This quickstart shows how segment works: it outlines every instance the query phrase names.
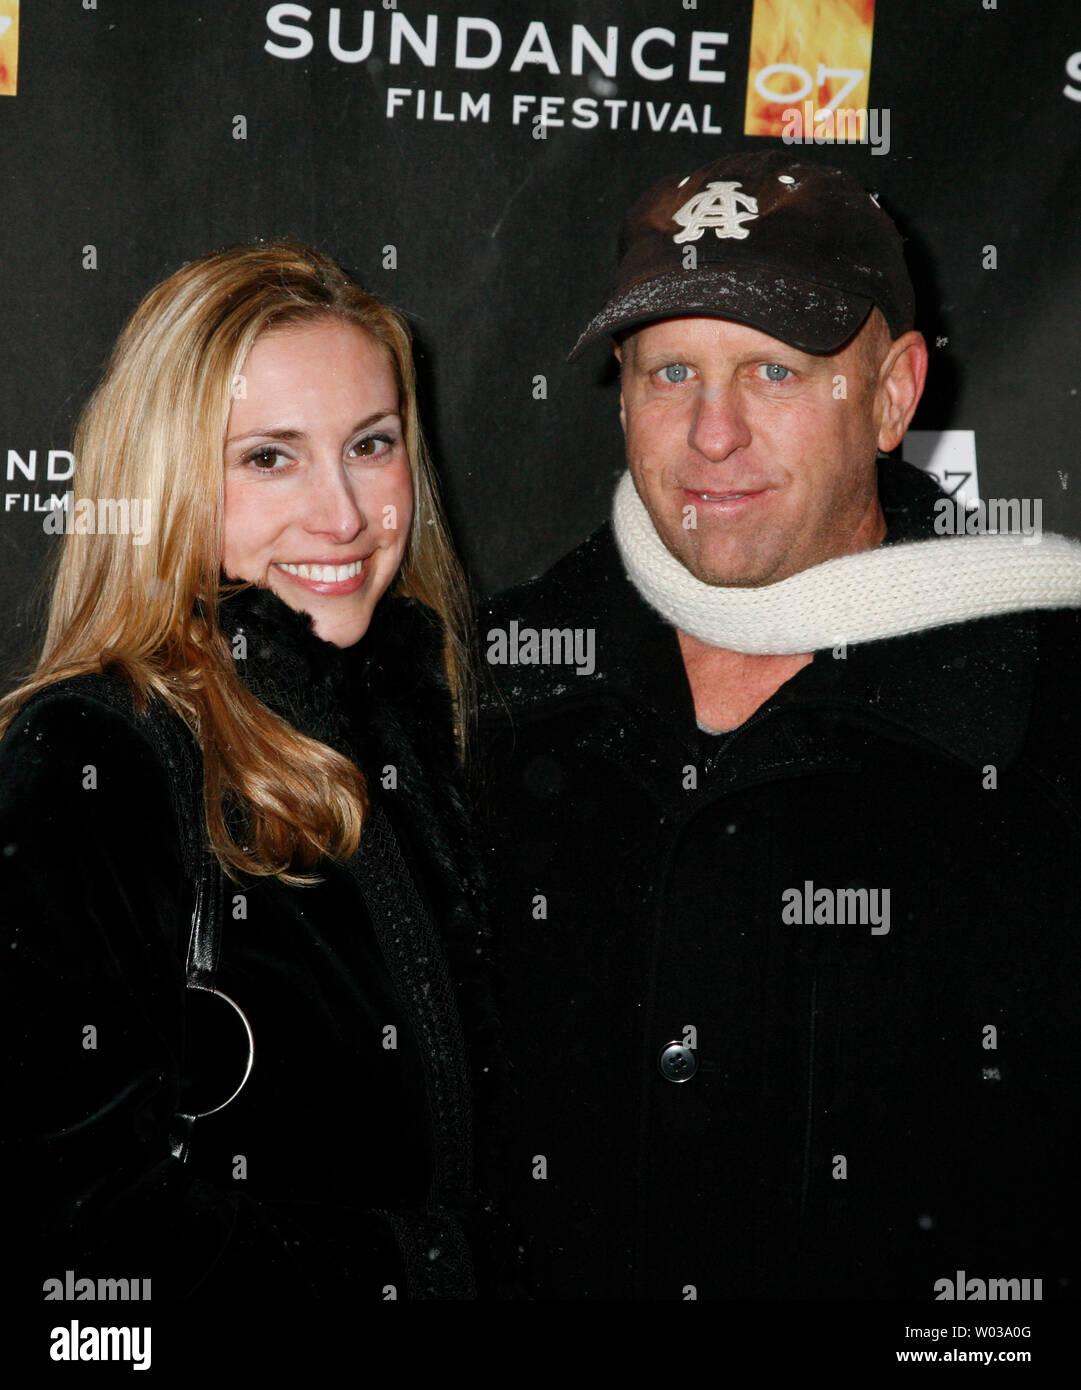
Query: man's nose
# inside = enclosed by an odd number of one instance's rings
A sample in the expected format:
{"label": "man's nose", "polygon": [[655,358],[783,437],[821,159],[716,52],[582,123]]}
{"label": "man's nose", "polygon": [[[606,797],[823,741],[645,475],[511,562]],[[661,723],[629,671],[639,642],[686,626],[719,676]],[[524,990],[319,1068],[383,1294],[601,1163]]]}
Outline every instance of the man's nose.
{"label": "man's nose", "polygon": [[347,543],[368,527],[368,521],[361,500],[357,494],[357,485],[346,464],[339,458],[329,458],[319,461],[310,473],[306,515],[304,519],[304,528],[312,534],[325,536],[339,543]]}
{"label": "man's nose", "polygon": [[727,385],[700,389],[696,396],[688,443],[704,456],[713,460],[722,460],[738,449],[751,443],[751,435],[737,386]]}

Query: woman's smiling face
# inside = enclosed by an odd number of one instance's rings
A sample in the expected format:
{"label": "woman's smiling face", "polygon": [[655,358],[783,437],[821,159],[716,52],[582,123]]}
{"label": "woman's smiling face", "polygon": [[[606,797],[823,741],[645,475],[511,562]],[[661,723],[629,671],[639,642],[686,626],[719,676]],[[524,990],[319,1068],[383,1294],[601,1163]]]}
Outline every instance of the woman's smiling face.
{"label": "woman's smiling face", "polygon": [[414,505],[411,472],[399,412],[399,394],[391,359],[368,332],[343,320],[328,317],[265,332],[253,345],[242,372],[243,390],[232,405],[226,430],[223,568],[228,576],[268,587],[293,608],[311,614],[318,636],[343,648],[364,636],[376,604],[390,585],[403,559]]}

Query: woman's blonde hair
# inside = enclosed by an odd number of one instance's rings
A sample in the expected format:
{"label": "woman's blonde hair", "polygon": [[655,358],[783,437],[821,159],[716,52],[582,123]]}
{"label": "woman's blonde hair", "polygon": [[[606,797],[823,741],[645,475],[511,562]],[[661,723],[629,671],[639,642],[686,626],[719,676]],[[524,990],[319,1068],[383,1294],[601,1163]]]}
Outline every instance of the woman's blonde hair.
{"label": "woman's blonde hair", "polygon": [[53,681],[111,667],[125,674],[141,706],[152,695],[166,702],[191,728],[203,752],[206,826],[210,845],[226,868],[302,882],[323,855],[344,859],[355,850],[369,802],[364,776],[346,757],[299,732],[260,703],[239,679],[217,617],[223,530],[223,447],[230,408],[249,350],[263,332],[331,316],[359,326],[380,344],[395,372],[415,498],[411,531],[393,591],[429,605],[443,623],[445,666],[462,747],[471,709],[467,638],[468,590],[449,540],[419,423],[410,332],[400,314],[358,288],[329,257],[296,242],[279,241],[229,247],[194,260],[148,293],[122,331],[101,381],[82,413],[75,433],[76,483],[80,498],[149,499],[151,524],[145,545],[121,535],[66,534],[58,560],[43,649],[32,675],[0,704],[0,733],[27,699]]}

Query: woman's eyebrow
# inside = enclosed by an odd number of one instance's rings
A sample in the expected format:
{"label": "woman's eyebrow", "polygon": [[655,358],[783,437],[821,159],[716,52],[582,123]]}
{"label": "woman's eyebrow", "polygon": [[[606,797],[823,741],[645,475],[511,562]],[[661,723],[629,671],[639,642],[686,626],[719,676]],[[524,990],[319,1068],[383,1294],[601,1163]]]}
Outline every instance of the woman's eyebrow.
{"label": "woman's eyebrow", "polygon": [[[233,436],[226,440],[226,444],[230,445],[249,439],[259,437],[269,438],[288,442],[307,438],[306,431],[281,427],[261,427],[240,435]],[[397,417],[399,412],[395,409],[375,411],[357,423],[349,433],[355,433],[385,418]]]}

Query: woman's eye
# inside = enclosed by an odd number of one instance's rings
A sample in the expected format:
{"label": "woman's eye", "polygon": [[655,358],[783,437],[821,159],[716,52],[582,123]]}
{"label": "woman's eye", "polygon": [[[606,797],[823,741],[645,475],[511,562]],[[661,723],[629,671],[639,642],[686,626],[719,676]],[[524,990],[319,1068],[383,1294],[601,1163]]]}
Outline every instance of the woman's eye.
{"label": "woman's eye", "polygon": [[287,457],[271,446],[264,446],[254,451],[246,457],[245,462],[254,466],[257,470],[266,472],[279,471],[275,466],[277,460],[289,461]]}
{"label": "woman's eye", "polygon": [[387,450],[393,442],[389,436],[381,434],[377,434],[364,437],[353,444],[348,451],[351,455],[355,455],[366,458],[378,456]]}
{"label": "woman's eye", "polygon": [[688,379],[689,375],[689,369],[685,363],[673,363],[662,368],[660,373],[664,381],[670,384],[679,384]]}
{"label": "woman's eye", "polygon": [[764,364],[762,369],[765,375],[765,379],[774,382],[780,382],[786,380],[792,373],[788,368],[779,364],[774,363],[772,364]]}

